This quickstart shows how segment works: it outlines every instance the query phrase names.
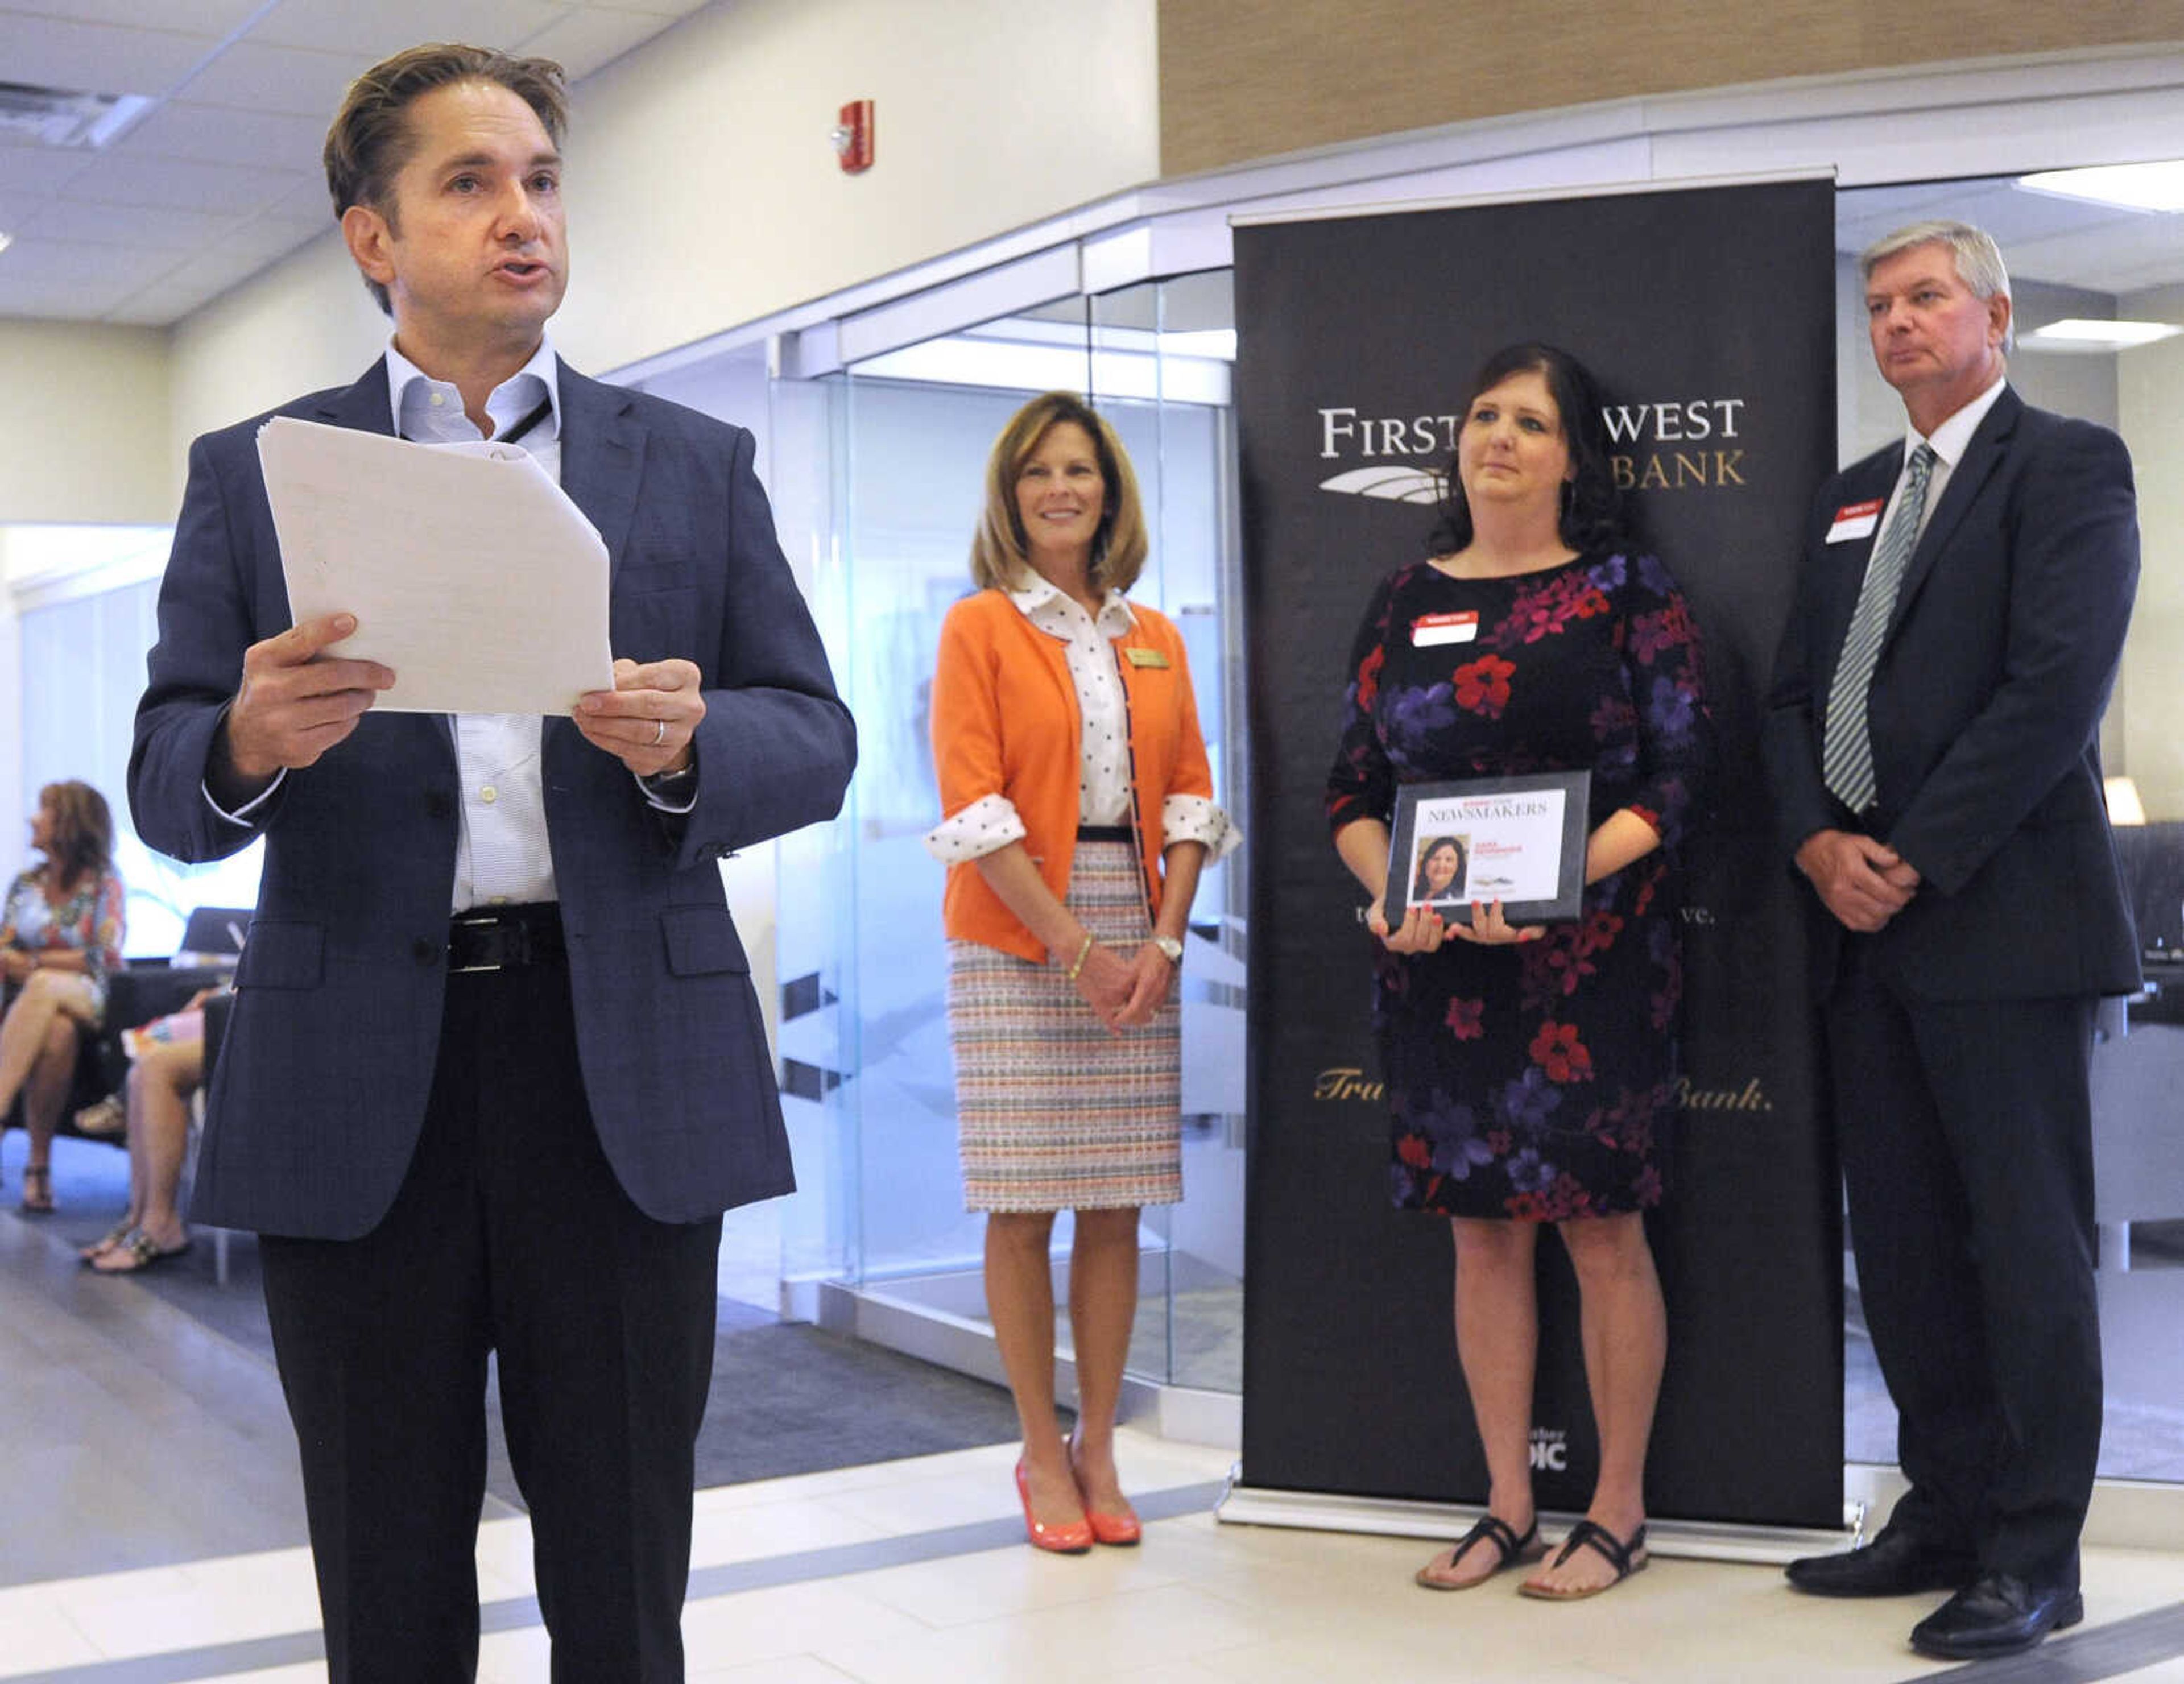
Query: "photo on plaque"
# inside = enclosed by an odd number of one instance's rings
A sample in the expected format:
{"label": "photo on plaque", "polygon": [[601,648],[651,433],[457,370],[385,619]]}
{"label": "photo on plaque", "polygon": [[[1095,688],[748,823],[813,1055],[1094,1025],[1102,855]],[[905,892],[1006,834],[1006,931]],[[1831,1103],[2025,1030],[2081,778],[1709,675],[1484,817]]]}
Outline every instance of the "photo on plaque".
{"label": "photo on plaque", "polygon": [[1413,907],[1429,906],[1446,921],[1470,923],[1472,903],[1502,902],[1505,919],[1512,925],[1573,919],[1580,914],[1588,826],[1589,771],[1406,784],[1398,789],[1393,822],[1385,916],[1391,928]]}

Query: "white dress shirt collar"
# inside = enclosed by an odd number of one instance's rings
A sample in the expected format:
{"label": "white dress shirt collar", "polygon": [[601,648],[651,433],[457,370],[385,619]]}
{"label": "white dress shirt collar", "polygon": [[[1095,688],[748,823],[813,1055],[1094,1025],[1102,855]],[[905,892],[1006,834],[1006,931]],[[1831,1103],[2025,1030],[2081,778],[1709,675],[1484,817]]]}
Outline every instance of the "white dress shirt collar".
{"label": "white dress shirt collar", "polygon": [[[452,383],[434,379],[408,359],[390,338],[386,353],[392,418],[398,436],[421,443],[473,441],[483,437],[465,415],[460,390]],[[526,437],[532,447],[559,438],[560,415],[558,382],[559,362],[549,339],[543,335],[538,348],[524,367],[495,388],[488,399],[487,410],[498,438],[519,422],[544,399],[550,410]]]}
{"label": "white dress shirt collar", "polygon": [[1914,427],[1907,427],[1905,461],[1922,442],[1929,445],[1941,462],[1953,468],[1960,462],[1975,432],[1993,406],[2008,383],[2005,375],[1938,425],[1930,437],[1922,437]]}

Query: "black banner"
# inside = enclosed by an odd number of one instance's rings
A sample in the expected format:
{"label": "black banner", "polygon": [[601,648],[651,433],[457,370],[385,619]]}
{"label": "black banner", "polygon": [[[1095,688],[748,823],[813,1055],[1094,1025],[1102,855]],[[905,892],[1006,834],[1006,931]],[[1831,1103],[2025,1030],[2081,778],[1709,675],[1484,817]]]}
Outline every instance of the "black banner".
{"label": "black banner", "polygon": [[[1817,180],[1240,226],[1234,243],[1252,762],[1250,1112],[1243,1477],[1251,1486],[1479,1503],[1488,1483],[1454,1351],[1448,1225],[1388,1205],[1390,1131],[1369,1028],[1369,936],[1356,919],[1362,896],[1329,845],[1322,796],[1336,746],[1348,644],[1378,579],[1420,555],[1470,371],[1506,343],[1542,338],[1573,351],[1602,380],[1617,462],[1645,541],[1680,579],[1702,628],[1723,762],[1686,850],[1685,1086],[1665,1206],[1648,1221],[1670,1313],[1669,1363],[1647,1475],[1657,1516],[1797,1526],[1838,1525],[1842,1501],[1841,1243],[1835,1158],[1820,1124],[1812,1017],[1792,888],[1769,842],[1755,744],[1759,704],[1791,591],[1803,511],[1835,454],[1833,187]],[[1540,1245],[1541,1345],[1532,1463],[1542,1508],[1582,1511],[1594,1480],[1597,1450],[1580,1354],[1575,1284],[1558,1243]]]}

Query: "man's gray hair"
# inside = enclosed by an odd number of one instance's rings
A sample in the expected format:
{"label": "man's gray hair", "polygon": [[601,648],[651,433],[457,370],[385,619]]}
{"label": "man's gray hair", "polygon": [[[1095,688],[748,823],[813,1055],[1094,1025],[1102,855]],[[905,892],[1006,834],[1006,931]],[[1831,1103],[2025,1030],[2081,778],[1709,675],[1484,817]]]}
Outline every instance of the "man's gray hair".
{"label": "man's gray hair", "polygon": [[[1928,220],[1900,227],[1868,246],[1858,257],[1861,282],[1869,282],[1873,270],[1880,262],[1908,250],[1930,244],[1942,245],[1951,252],[1958,275],[1974,294],[1982,299],[2012,296],[2009,278],[1998,248],[1991,236],[1972,225],[1949,220]],[[2005,353],[2014,349],[2014,317],[2003,347]]]}

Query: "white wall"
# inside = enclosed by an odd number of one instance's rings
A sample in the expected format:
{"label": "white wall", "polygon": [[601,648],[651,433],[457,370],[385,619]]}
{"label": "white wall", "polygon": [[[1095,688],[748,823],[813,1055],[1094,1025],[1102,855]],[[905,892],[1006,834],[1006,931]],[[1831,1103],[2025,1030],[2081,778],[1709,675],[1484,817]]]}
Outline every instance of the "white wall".
{"label": "white wall", "polygon": [[[579,360],[610,368],[1154,179],[1159,171],[1155,0],[1080,0],[1067,8],[1027,7],[1018,0],[746,0],[710,8],[584,84],[574,113],[570,187],[577,276],[558,333]],[[860,97],[876,100],[877,163],[861,176],[841,173],[827,137],[840,104]],[[611,258],[612,284],[587,287],[586,264],[599,274]]]}
{"label": "white wall", "polygon": [[[1159,171],[1155,0],[1078,0],[1061,25],[1012,0],[719,0],[584,82],[575,93],[568,145],[572,286],[552,331],[560,349],[582,368],[605,371],[1156,178]],[[354,378],[387,332],[332,233],[182,324],[176,336],[174,434],[179,442],[313,388]],[[877,101],[877,163],[859,177],[840,172],[827,137],[841,104],[864,97]]]}
{"label": "white wall", "polygon": [[331,231],[187,319],[174,332],[168,515],[170,521],[186,480],[187,444],[199,434],[248,417],[307,392],[352,382],[384,348],[390,327],[365,291],[344,247]]}
{"label": "white wall", "polygon": [[0,407],[0,522],[153,523],[172,517],[168,335],[160,329],[0,319],[0,385],[9,400]]}

